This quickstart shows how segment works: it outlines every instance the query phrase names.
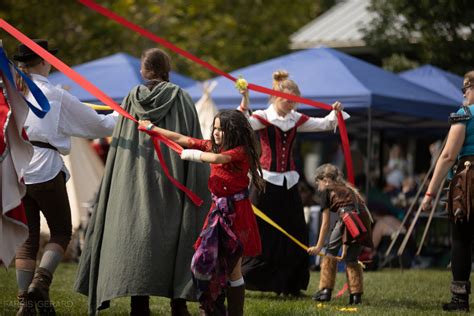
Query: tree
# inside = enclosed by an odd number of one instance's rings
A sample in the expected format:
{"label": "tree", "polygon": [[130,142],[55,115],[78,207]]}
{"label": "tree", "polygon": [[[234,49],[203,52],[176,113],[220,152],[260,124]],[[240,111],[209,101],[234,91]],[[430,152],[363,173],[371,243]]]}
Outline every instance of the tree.
{"label": "tree", "polygon": [[[223,70],[228,71],[287,53],[290,35],[302,26],[331,6],[336,0],[310,0],[288,1],[258,0],[170,0],[166,1],[146,0],[104,0],[97,2],[144,28]],[[51,45],[61,48],[60,58],[70,65],[74,65],[121,51],[137,56],[146,48],[158,45],[139,35],[73,1],[51,0],[31,0],[27,1],[3,0],[0,16],[32,38],[49,38]],[[210,78],[214,74],[178,55],[170,52],[176,71],[198,79]],[[4,41],[6,49],[12,54],[17,45],[16,40],[5,36]]]}
{"label": "tree", "polygon": [[403,66],[410,67],[419,63],[430,63],[459,74],[463,74],[472,68],[472,61],[474,57],[474,8],[470,0],[421,0],[417,1],[405,0],[372,0],[369,10],[375,15],[373,22],[364,31],[367,44],[378,49],[378,52],[384,60],[384,67],[396,70],[403,70]]}

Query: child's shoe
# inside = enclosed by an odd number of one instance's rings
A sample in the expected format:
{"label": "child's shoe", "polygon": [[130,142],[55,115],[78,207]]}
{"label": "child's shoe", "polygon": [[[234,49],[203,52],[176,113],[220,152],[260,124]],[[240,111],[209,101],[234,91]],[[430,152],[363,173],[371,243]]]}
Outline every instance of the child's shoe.
{"label": "child's shoe", "polygon": [[322,302],[329,301],[331,300],[332,290],[332,289],[325,288],[315,293],[312,297],[313,300]]}

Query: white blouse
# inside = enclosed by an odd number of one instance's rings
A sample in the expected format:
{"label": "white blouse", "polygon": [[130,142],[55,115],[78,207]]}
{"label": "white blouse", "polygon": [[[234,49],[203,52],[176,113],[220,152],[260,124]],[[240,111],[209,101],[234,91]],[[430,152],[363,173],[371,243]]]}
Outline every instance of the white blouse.
{"label": "white blouse", "polygon": [[[293,128],[296,124],[302,115],[302,114],[296,111],[292,111],[283,117],[278,115],[274,108],[273,104],[270,104],[268,108],[264,110],[257,110],[252,113],[263,118],[279,128],[284,132]],[[297,128],[297,132],[312,132],[325,131],[333,129],[335,130],[338,122],[336,113],[333,109],[329,114],[322,118],[315,117],[311,117],[305,122]],[[283,186],[284,181],[286,178],[287,189],[291,188],[299,182],[299,174],[295,171],[288,171],[283,173],[270,171],[263,169],[263,178],[274,185]],[[259,130],[267,127],[257,119],[249,115],[249,111],[242,111],[248,118],[251,125],[254,130]],[[350,117],[344,110],[342,113],[344,120],[348,119]]]}
{"label": "white blouse", "polygon": [[[54,178],[61,170],[66,172],[67,178],[69,177],[67,170],[61,158],[61,154],[65,155],[69,154],[71,147],[71,136],[87,138],[94,138],[110,136],[115,126],[118,116],[117,112],[107,115],[103,115],[99,114],[89,107],[83,104],[75,97],[63,89],[53,86],[46,77],[35,74],[30,75],[34,82],[41,90],[49,101],[51,109],[42,119],[38,117],[30,111],[25,122],[25,128],[30,141],[38,141],[48,143],[58,149],[58,151],[47,148],[42,148],[34,146],[34,155],[24,176],[25,184],[31,184],[40,183],[48,181]],[[28,101],[38,108],[40,107],[30,92],[27,97]]]}

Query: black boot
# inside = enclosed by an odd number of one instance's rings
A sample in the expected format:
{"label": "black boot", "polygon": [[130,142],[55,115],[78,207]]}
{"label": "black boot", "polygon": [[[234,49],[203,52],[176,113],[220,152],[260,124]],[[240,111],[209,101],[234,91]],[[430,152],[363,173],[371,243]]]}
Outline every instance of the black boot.
{"label": "black boot", "polygon": [[23,291],[18,293],[17,297],[19,302],[19,308],[16,315],[19,316],[36,316],[36,312],[35,305],[34,301],[28,297],[27,291]]}
{"label": "black boot", "polygon": [[470,285],[470,281],[452,281],[451,286],[452,297],[451,302],[443,304],[442,308],[445,311],[462,311],[469,312],[469,303]]}
{"label": "black boot", "polygon": [[331,299],[332,289],[334,288],[337,269],[337,258],[329,256],[323,256],[321,263],[321,267],[319,287],[320,290],[313,295],[312,299],[316,301],[330,301]]}
{"label": "black boot", "polygon": [[177,298],[176,299],[172,299],[170,302],[171,308],[171,315],[174,316],[191,316],[187,308],[186,300],[185,299]]}
{"label": "black boot", "polygon": [[149,302],[149,296],[132,296],[131,299],[131,310],[130,315],[133,316],[148,316],[150,315]]}
{"label": "black boot", "polygon": [[312,297],[313,300],[318,301],[322,301],[326,302],[331,300],[332,290],[332,289],[325,288],[315,293]]}
{"label": "black boot", "polygon": [[199,315],[202,316],[227,316],[227,310],[225,304],[226,294],[224,290],[217,298],[215,301],[211,300],[209,297],[205,297],[204,295],[200,298]]}
{"label": "black boot", "polygon": [[355,304],[361,304],[362,302],[362,294],[360,293],[353,293],[355,294],[350,294],[349,301],[349,303],[350,305]]}
{"label": "black boot", "polygon": [[349,302],[350,305],[355,304],[362,304],[363,284],[363,271],[362,266],[357,263],[347,263],[346,268],[346,273],[349,292],[350,293]]}
{"label": "black boot", "polygon": [[213,316],[226,316],[227,314],[227,309],[225,305],[226,295],[225,290],[223,290],[223,292],[219,295],[214,303],[214,309],[212,313]]}
{"label": "black boot", "polygon": [[230,286],[227,290],[227,298],[228,316],[243,316],[244,311],[245,291],[245,284],[243,284],[243,285],[235,287]]}
{"label": "black boot", "polygon": [[33,279],[28,289],[28,296],[35,302],[38,312],[40,316],[54,316],[56,315],[54,307],[50,301],[49,294],[49,288],[52,281],[52,273],[46,269],[42,268],[37,268]]}

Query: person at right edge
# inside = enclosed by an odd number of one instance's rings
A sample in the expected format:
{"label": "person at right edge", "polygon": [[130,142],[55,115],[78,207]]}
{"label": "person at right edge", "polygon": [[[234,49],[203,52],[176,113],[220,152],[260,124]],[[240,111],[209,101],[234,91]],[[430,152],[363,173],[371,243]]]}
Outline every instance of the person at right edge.
{"label": "person at right edge", "polygon": [[422,203],[423,210],[428,211],[432,207],[433,199],[449,170],[456,164],[454,176],[450,183],[448,197],[448,211],[451,224],[452,243],[451,258],[452,281],[450,289],[452,294],[451,302],[443,304],[442,308],[446,311],[469,311],[470,282],[472,246],[474,230],[474,223],[470,216],[470,211],[473,204],[472,184],[474,175],[472,169],[474,158],[474,121],[471,114],[474,103],[474,71],[469,71],[464,77],[462,92],[464,96],[464,103],[460,110],[450,116],[451,127],[448,134],[446,144],[436,164],[433,175]]}

